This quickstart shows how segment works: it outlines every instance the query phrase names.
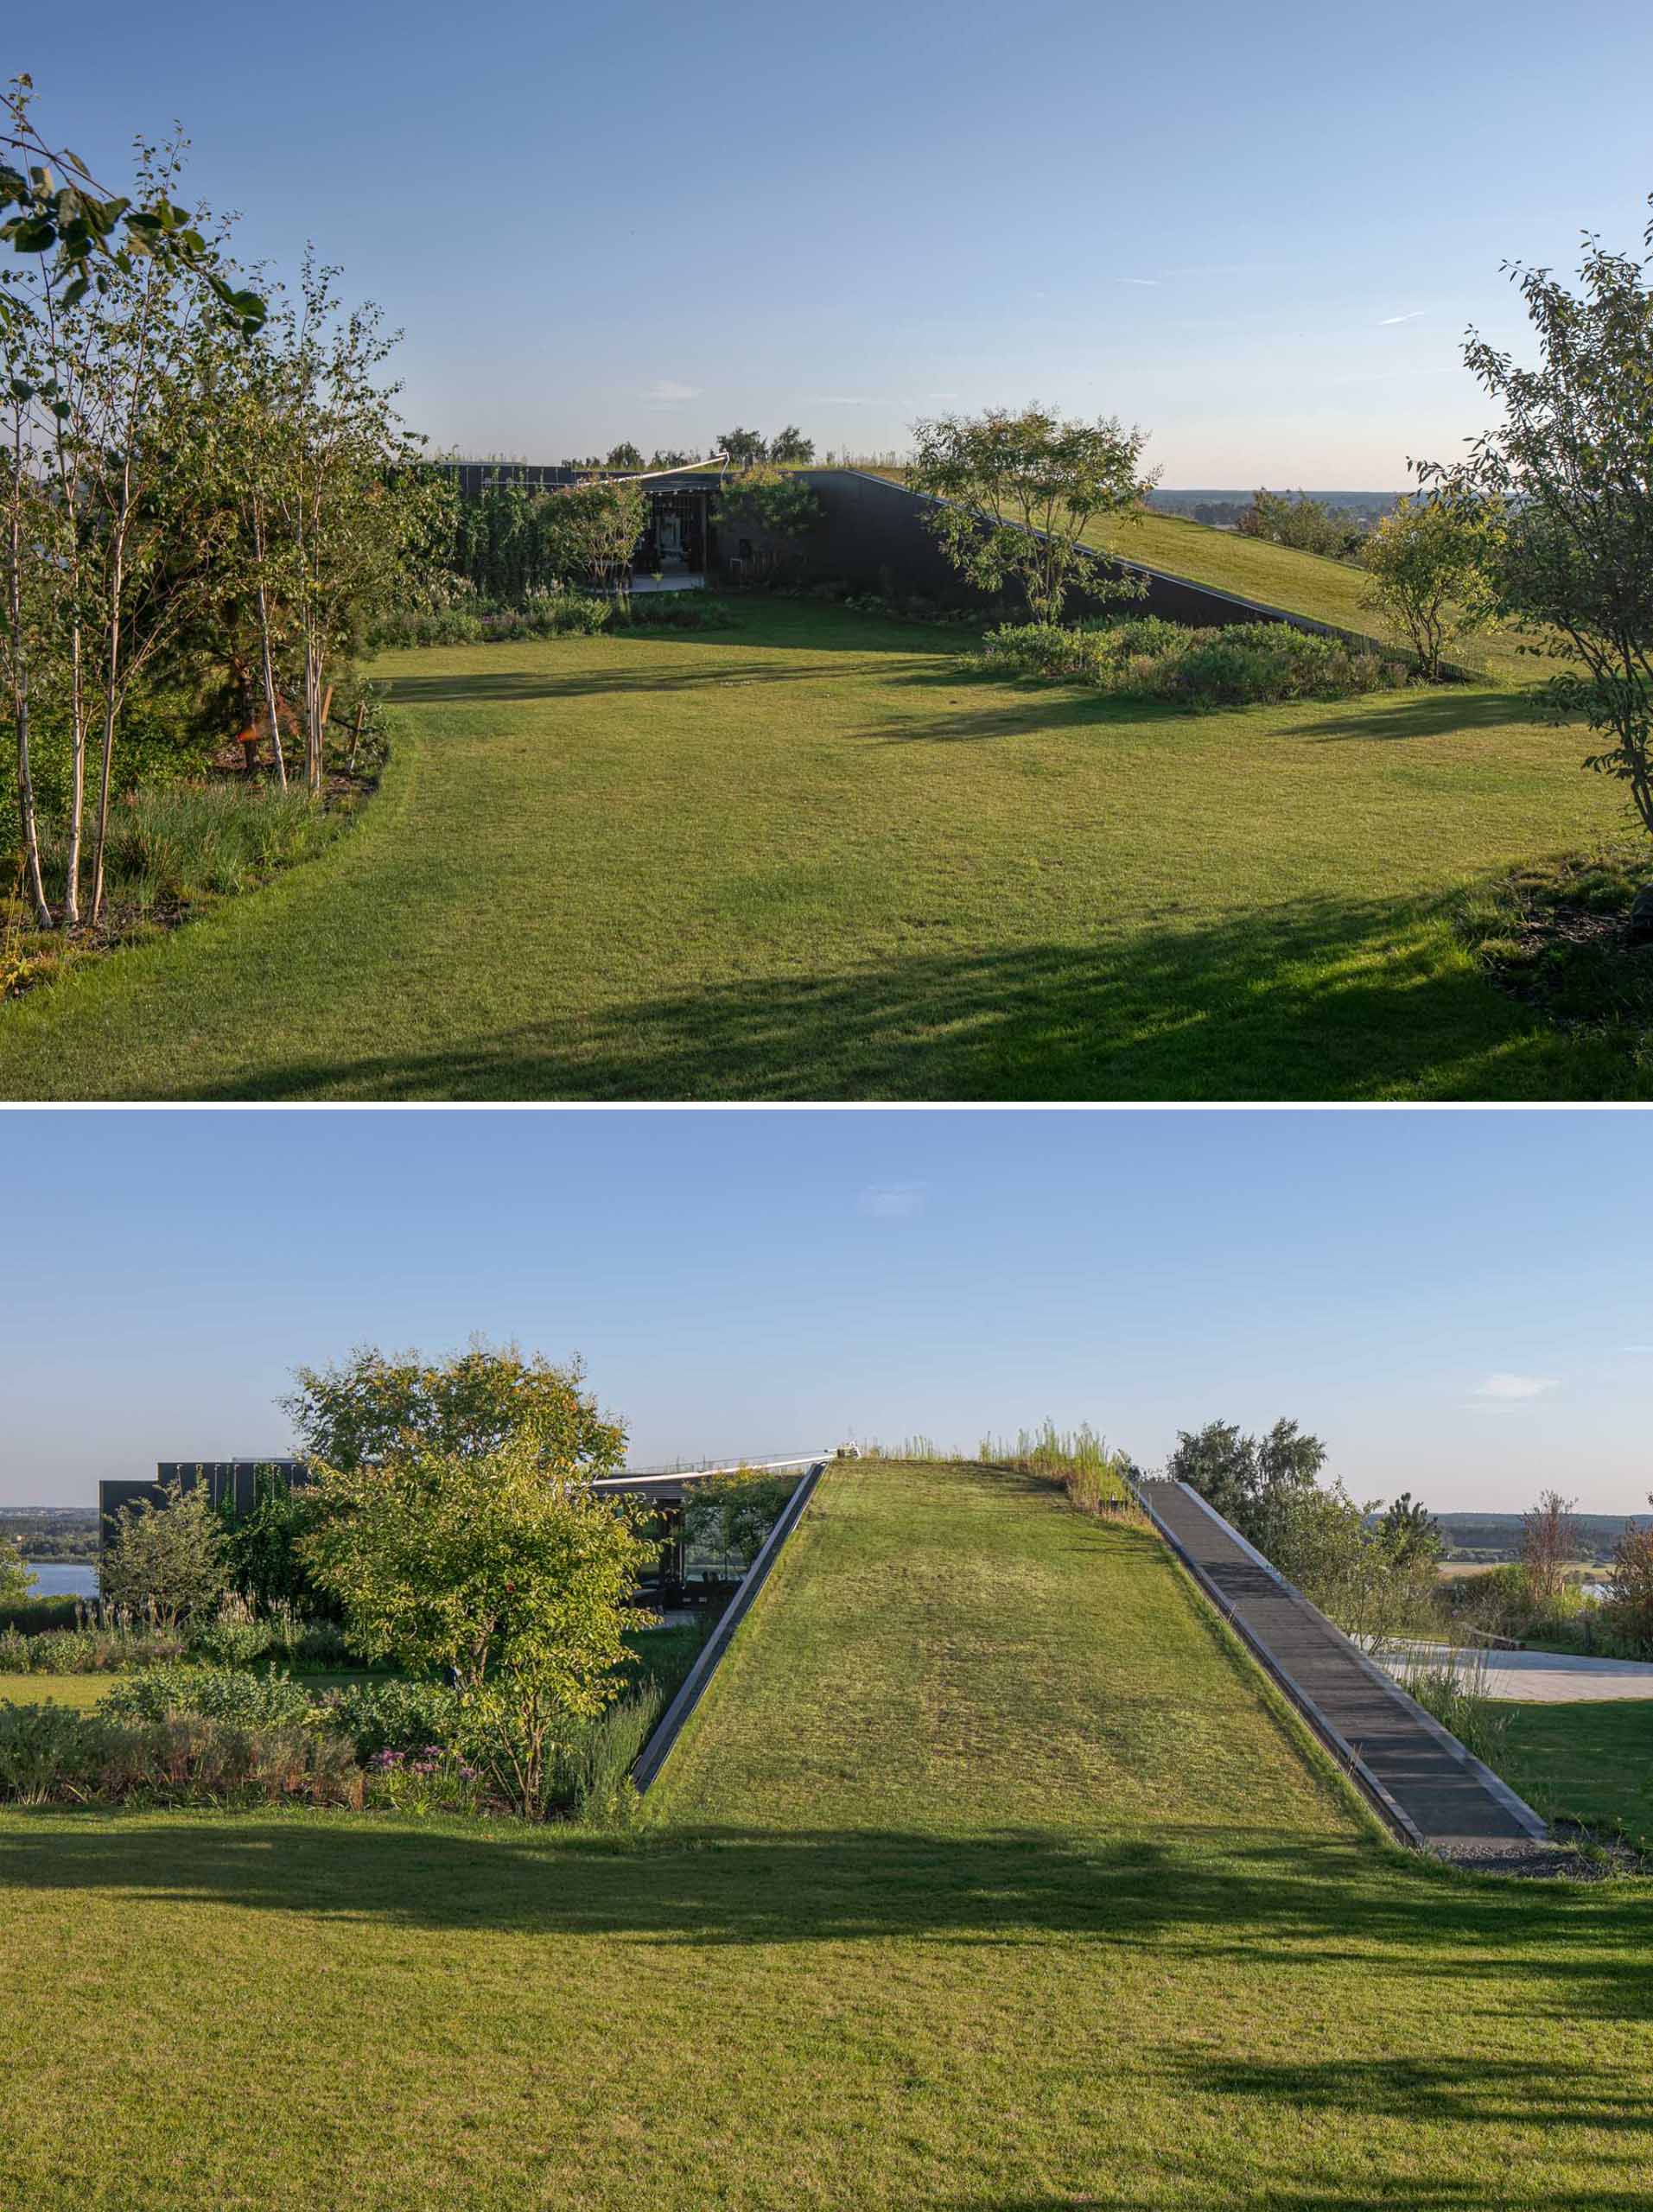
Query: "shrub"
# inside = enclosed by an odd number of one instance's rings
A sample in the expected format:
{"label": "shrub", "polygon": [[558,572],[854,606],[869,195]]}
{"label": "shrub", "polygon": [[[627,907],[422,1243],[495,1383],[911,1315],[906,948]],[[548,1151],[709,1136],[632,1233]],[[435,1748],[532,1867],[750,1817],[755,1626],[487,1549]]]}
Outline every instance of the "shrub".
{"label": "shrub", "polygon": [[0,1629],[0,1673],[10,1674],[27,1673],[30,1669],[31,1639],[20,1630],[5,1626]]}
{"label": "shrub", "polygon": [[0,1703],[0,1802],[30,1803],[78,1801],[93,1795],[109,1730],[102,1717],[50,1703],[22,1705]]}
{"label": "shrub", "polygon": [[83,1713],[50,1705],[0,1706],[0,1802],[55,1803],[146,1802],[164,1804],[302,1802],[360,1808],[364,1778],[346,1742],[300,1727],[257,1728],[213,1719],[175,1715],[153,1720],[126,1721],[106,1710]]}
{"label": "shrub", "polygon": [[406,1753],[433,1745],[448,1748],[459,1734],[460,1710],[456,1694],[443,1684],[391,1678],[381,1682],[354,1684],[328,1695],[326,1707],[328,1725],[352,1738],[358,1758],[366,1763],[383,1752]]}
{"label": "shrub", "polygon": [[1254,623],[1199,630],[1147,616],[1137,620],[1065,627],[1047,624],[1001,626],[985,634],[980,653],[967,657],[965,664],[982,672],[1044,682],[1086,684],[1115,696],[1134,696],[1201,709],[1307,699],[1333,699],[1402,685],[1409,680],[1408,669],[1375,650],[1281,623]]}
{"label": "shrub", "polygon": [[273,1670],[259,1675],[231,1667],[170,1663],[147,1668],[119,1682],[103,1700],[102,1710],[111,1717],[137,1720],[160,1720],[168,1717],[188,1716],[257,1728],[310,1726],[321,1717],[321,1710],[303,1686]]}
{"label": "shrub", "polygon": [[702,629],[729,626],[733,618],[726,603],[703,592],[646,593],[632,597],[628,603],[582,592],[550,591],[531,594],[522,605],[455,607],[428,613],[407,611],[382,618],[369,639],[375,648],[436,646],[597,634],[611,629],[666,628]]}
{"label": "shrub", "polygon": [[1653,1527],[1631,1527],[1616,1547],[1611,1584],[1612,1594],[1603,1610],[1605,1624],[1627,1655],[1640,1658],[1653,1658]]}
{"label": "shrub", "polygon": [[33,1597],[0,1605],[0,1629],[13,1629],[28,1636],[48,1630],[76,1627],[81,1616],[81,1601],[73,1597]]}
{"label": "shrub", "polygon": [[157,1625],[168,1627],[203,1620],[215,1614],[230,1586],[221,1522],[204,1481],[186,1489],[176,1478],[163,1485],[163,1503],[143,1500],[119,1510],[115,1531],[105,1546],[100,1568],[100,1582],[105,1603],[148,1612]]}
{"label": "shrub", "polygon": [[99,1625],[90,1619],[81,1627],[48,1630],[27,1638],[27,1662],[17,1669],[46,1675],[111,1672],[181,1657],[185,1649],[185,1637],[180,1630],[129,1624],[130,1617],[115,1609],[107,1609]]}
{"label": "shrub", "polygon": [[223,1599],[217,1615],[192,1638],[192,1648],[210,1661],[225,1667],[248,1666],[271,1649],[276,1637],[270,1623],[257,1617],[245,1598],[233,1592]]}
{"label": "shrub", "polygon": [[664,1702],[661,1692],[652,1687],[619,1699],[598,1716],[578,1724],[557,1752],[553,1794],[578,1820],[602,1826],[630,1827],[636,1820],[639,1800],[631,1778],[633,1767],[653,1732]]}

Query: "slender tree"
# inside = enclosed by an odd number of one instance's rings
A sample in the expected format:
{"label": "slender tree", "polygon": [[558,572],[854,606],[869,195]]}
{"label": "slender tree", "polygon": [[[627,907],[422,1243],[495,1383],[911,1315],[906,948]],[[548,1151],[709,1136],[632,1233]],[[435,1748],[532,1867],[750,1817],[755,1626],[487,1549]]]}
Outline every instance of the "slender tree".
{"label": "slender tree", "polygon": [[[1643,232],[1642,257],[1612,253],[1586,233],[1576,291],[1544,268],[1504,264],[1524,303],[1539,349],[1537,366],[1518,367],[1512,355],[1472,329],[1463,352],[1465,364],[1503,418],[1475,441],[1459,465],[1425,464],[1420,475],[1481,506],[1502,527],[1494,576],[1497,611],[1530,638],[1533,649],[1566,664],[1539,695],[1554,721],[1587,725],[1604,742],[1584,765],[1623,783],[1639,823],[1653,837],[1653,221]],[[1637,900],[1653,931],[1653,887]]]}
{"label": "slender tree", "polygon": [[957,571],[979,589],[997,594],[1012,577],[1020,582],[1035,620],[1059,622],[1067,593],[1081,570],[1092,596],[1118,600],[1141,598],[1147,586],[1127,573],[1107,574],[1081,547],[1086,527],[1099,517],[1135,517],[1159,474],[1141,467],[1147,434],[1107,416],[1092,423],[1065,420],[1035,404],[1018,414],[995,409],[976,418],[949,416],[914,423],[915,456],[907,481],[934,501],[928,524]]}

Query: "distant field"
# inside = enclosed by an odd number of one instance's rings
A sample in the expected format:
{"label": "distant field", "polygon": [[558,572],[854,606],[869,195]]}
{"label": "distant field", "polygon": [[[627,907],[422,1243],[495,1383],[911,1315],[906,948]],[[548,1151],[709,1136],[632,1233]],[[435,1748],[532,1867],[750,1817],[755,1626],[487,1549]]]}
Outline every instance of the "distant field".
{"label": "distant field", "polygon": [[1648,2206],[1653,2160],[1648,1885],[1512,1884],[1420,1865],[1388,1845],[1149,1535],[1080,1516],[1047,1487],[1001,1470],[870,1463],[832,1468],[666,1776],[643,1841],[372,1816],[0,1815],[0,1912],[35,2001],[8,2014],[0,2195],[34,2212],[410,2212],[460,2204],[472,2212],[1608,2212]]}
{"label": "distant field", "polygon": [[753,598],[727,633],[627,635],[398,652],[381,659],[397,729],[385,786],[356,828],[323,855],[159,942],[123,952],[0,1009],[0,1096],[141,1099],[1497,1099],[1640,1096],[1650,1081],[1592,1036],[1548,1028],[1485,981],[1453,929],[1464,890],[1519,863],[1615,835],[1623,816],[1615,790],[1581,771],[1582,739],[1535,725],[1516,693],[1485,686],[1198,715],[963,673],[957,634],[818,604]]}

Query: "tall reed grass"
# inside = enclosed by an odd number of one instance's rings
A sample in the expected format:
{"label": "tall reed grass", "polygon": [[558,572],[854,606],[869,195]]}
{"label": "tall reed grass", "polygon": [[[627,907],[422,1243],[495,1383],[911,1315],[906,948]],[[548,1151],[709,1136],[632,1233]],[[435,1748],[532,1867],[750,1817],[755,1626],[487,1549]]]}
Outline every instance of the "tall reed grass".
{"label": "tall reed grass", "polygon": [[1456,1647],[1448,1660],[1407,1667],[1402,1675],[1404,1688],[1476,1758],[1496,1769],[1505,1743],[1510,1717],[1498,1710],[1490,1694],[1487,1654],[1478,1648]]}
{"label": "tall reed grass", "polygon": [[986,1464],[1007,1466],[1062,1487],[1071,1503],[1082,1510],[1135,1522],[1141,1518],[1128,1482],[1131,1465],[1128,1454],[1113,1449],[1087,1422],[1072,1431],[1059,1430],[1048,1417],[1039,1430],[1020,1429],[1015,1438],[984,1436],[976,1456]]}

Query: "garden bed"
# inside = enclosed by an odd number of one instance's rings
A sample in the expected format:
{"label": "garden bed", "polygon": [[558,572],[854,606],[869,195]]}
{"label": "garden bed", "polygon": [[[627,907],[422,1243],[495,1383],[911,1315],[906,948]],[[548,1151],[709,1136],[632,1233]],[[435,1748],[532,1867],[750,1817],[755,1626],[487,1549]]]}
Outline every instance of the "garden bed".
{"label": "garden bed", "polygon": [[1567,855],[1513,871],[1464,903],[1459,925],[1460,936],[1481,969],[1499,989],[1561,1030],[1581,1033],[1615,1050],[1638,1071],[1653,1071],[1653,942],[1636,942],[1631,925],[1631,904],[1653,881],[1653,850],[1644,843]]}
{"label": "garden bed", "polygon": [[[115,950],[168,933],[226,899],[258,887],[327,848],[377,790],[388,748],[382,734],[374,730],[350,758],[329,763],[319,805],[311,801],[296,779],[283,792],[264,775],[248,777],[238,742],[228,741],[199,779],[137,789],[111,806],[105,906],[99,921],[67,932],[37,929],[17,888],[0,904],[0,999],[22,995]],[[49,880],[60,874],[60,855],[49,844],[45,855]]]}

